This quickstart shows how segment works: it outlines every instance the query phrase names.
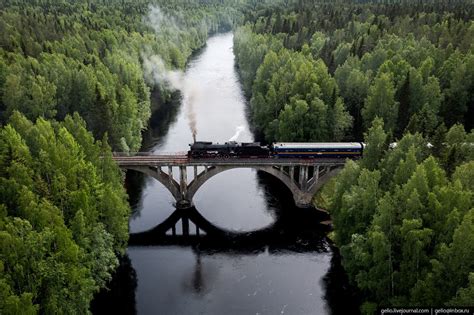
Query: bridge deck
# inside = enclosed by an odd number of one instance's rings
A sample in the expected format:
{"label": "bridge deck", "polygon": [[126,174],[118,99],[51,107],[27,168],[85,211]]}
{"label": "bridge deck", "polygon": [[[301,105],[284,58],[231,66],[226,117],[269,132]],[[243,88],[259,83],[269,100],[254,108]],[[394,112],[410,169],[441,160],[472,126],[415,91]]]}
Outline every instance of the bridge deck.
{"label": "bridge deck", "polygon": [[185,155],[138,155],[136,156],[114,156],[113,158],[119,166],[218,166],[248,166],[263,165],[282,166],[323,165],[341,165],[345,164],[346,158],[320,158],[308,159],[286,158],[211,158],[190,158]]}

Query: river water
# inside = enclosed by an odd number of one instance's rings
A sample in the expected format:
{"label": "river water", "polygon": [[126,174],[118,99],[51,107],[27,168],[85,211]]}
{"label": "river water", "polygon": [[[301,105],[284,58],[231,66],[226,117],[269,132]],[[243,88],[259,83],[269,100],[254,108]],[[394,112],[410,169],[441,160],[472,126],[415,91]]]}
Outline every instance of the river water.
{"label": "river water", "polygon": [[[294,206],[291,195],[284,185],[271,176],[248,169],[237,169],[222,173],[212,178],[201,187],[194,198],[195,209],[214,226],[229,237],[214,237],[210,235],[189,238],[172,236],[148,237],[147,245],[129,245],[126,256],[109,286],[111,291],[100,293],[92,305],[93,313],[113,312],[147,314],[331,314],[343,313],[356,306],[335,252],[326,238],[327,228],[319,222],[328,219],[327,215],[314,209],[299,209]],[[210,37],[205,48],[190,61],[185,74],[185,88],[179,101],[164,106],[152,117],[150,130],[146,137],[145,148],[156,153],[187,151],[192,135],[189,125],[190,118],[195,117],[198,141],[226,142],[239,131],[238,141],[253,141],[246,114],[246,104],[234,64],[232,32]],[[156,180],[130,172],[127,176],[130,198],[134,212],[130,221],[130,233],[138,233],[152,229],[176,211],[172,195]],[[191,231],[197,230],[191,222]],[[179,223],[176,232],[181,232]]]}

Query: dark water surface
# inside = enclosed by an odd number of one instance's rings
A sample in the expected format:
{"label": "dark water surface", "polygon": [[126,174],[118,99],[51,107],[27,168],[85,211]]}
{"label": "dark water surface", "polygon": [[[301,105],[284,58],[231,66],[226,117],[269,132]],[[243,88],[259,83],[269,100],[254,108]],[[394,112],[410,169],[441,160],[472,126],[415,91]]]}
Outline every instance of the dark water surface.
{"label": "dark water surface", "polygon": [[[160,234],[153,229],[173,214],[178,216],[171,194],[159,183],[153,179],[131,172],[127,173],[127,184],[134,213],[130,221],[130,232],[137,233],[153,230],[149,233],[132,235],[127,254],[110,285],[110,291],[100,293],[92,305],[93,313],[189,314],[342,314],[356,307],[336,253],[326,239],[327,228],[319,222],[328,219],[327,215],[314,209],[299,209],[294,206],[291,195],[285,186],[272,176],[249,169],[238,169],[219,174],[204,184],[194,197],[195,208],[189,211],[190,216],[199,217],[209,226],[207,235],[185,237]],[[233,35],[228,33],[214,36],[208,40],[207,46],[191,61],[185,74],[185,87],[181,101],[161,107],[153,116],[144,146],[156,153],[186,151],[192,139],[189,123],[190,111],[195,114],[198,140],[225,142],[231,138],[237,130],[242,130],[237,141],[253,141],[246,117],[246,104],[234,65],[232,46]],[[181,234],[181,225],[178,223],[176,233]],[[194,224],[190,222],[190,231],[196,231]]]}

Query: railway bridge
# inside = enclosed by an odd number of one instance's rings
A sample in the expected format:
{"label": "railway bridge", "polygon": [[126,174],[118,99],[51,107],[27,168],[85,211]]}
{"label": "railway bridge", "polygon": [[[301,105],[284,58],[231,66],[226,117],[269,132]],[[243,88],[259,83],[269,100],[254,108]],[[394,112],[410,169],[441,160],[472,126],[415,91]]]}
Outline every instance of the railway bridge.
{"label": "railway bridge", "polygon": [[321,159],[270,158],[190,158],[185,154],[162,154],[158,155],[147,153],[138,153],[132,156],[116,153],[113,158],[122,169],[138,171],[154,178],[169,190],[175,199],[177,208],[187,208],[193,206],[193,197],[201,186],[212,177],[227,170],[241,168],[250,168],[265,172],[274,176],[282,181],[292,193],[295,204],[299,207],[309,207],[315,193],[332,177],[338,173],[345,163],[345,159],[341,158]]}

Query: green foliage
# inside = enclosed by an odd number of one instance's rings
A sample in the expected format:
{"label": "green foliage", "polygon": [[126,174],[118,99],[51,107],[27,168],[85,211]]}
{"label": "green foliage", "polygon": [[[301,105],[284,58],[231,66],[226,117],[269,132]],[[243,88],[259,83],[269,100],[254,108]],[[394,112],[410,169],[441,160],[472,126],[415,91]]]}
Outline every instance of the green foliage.
{"label": "green foliage", "polygon": [[128,237],[128,222],[129,208],[123,187],[121,174],[111,159],[110,146],[97,140],[86,130],[84,121],[76,113],[73,117],[67,116],[63,123],[51,122],[40,118],[34,124],[17,112],[13,112],[9,124],[0,130],[0,278],[0,314],[66,313],[87,313],[93,294],[108,281],[118,262],[116,255],[123,253]]}
{"label": "green foliage", "polygon": [[[353,118],[353,134],[356,139],[360,139],[362,134],[362,106],[367,96],[369,88],[369,77],[357,68],[354,68],[349,64],[353,61],[347,61],[341,66],[337,68],[334,76],[346,105],[348,111]],[[350,60],[357,62],[354,58]]]}
{"label": "green foliage", "polygon": [[278,37],[262,34],[253,33],[250,27],[247,25],[236,29],[234,36],[234,51],[239,71],[243,84],[243,88],[247,95],[251,94],[253,81],[255,77],[260,64],[262,63],[267,53],[271,51],[276,52],[283,48],[283,43]]}
{"label": "green foliage", "polygon": [[[414,3],[379,1],[295,1],[261,3],[253,2],[252,11],[246,13],[245,23],[235,38],[235,53],[246,92],[250,99],[251,116],[256,129],[269,141],[337,141],[347,139],[366,142],[363,158],[358,162],[348,161],[338,177],[319,197],[329,206],[335,228],[334,239],[340,247],[344,266],[350,278],[364,293],[363,313],[372,314],[378,306],[430,305],[435,306],[472,304],[472,236],[473,181],[474,105],[473,85],[474,7],[467,1],[426,1]],[[461,249],[461,239],[468,243]]]}
{"label": "green foliage", "polygon": [[449,304],[462,307],[463,306],[470,305],[474,305],[474,273],[470,273],[469,276],[469,283],[467,287],[465,288],[460,288],[457,293],[456,297],[451,300]]}
{"label": "green foliage", "polygon": [[[333,186],[333,192],[323,194],[333,216],[336,243],[340,246],[344,265],[351,279],[365,294],[364,313],[372,313],[378,305],[472,305],[474,258],[473,166],[474,120],[474,7],[466,1],[427,1],[414,3],[351,1],[230,1],[146,0],[102,1],[5,0],[0,14],[0,109],[2,127],[0,140],[0,313],[87,313],[92,294],[106,283],[126,242],[128,210],[119,172],[110,158],[110,146],[116,150],[138,150],[150,113],[150,91],[155,88],[162,100],[171,96],[165,85],[144,80],[144,60],[158,54],[167,68],[184,68],[191,53],[205,44],[208,34],[231,29],[235,24],[243,24],[235,31],[234,52],[245,92],[250,100],[250,111],[255,127],[268,141],[332,141],[365,139],[367,145],[361,162],[348,161]],[[426,138],[434,145],[431,157]],[[397,147],[386,148],[395,139]]]}
{"label": "green foliage", "polygon": [[363,109],[362,110],[362,115],[365,125],[369,126],[376,117],[382,118],[385,122],[384,127],[386,132],[391,132],[395,129],[398,111],[398,104],[395,100],[395,89],[391,77],[387,74],[383,73],[374,80],[374,84],[369,89],[368,95]]}
{"label": "green foliage", "polygon": [[141,144],[141,131],[146,128],[150,114],[150,89],[159,89],[164,99],[171,94],[162,86],[157,86],[144,80],[143,58],[158,54],[168,68],[184,68],[191,53],[205,44],[208,34],[223,30],[229,30],[241,15],[236,9],[240,4],[209,0],[207,4],[187,1],[114,1],[94,3],[85,0],[60,2],[52,1],[6,1],[2,2],[4,8],[0,13],[0,21],[2,32],[0,36],[0,123],[5,123],[14,111],[20,111],[28,118],[33,120],[39,117],[61,119],[77,111],[84,119],[96,138],[101,139],[107,132],[112,148],[121,151],[138,151]]}
{"label": "green foliage", "polygon": [[384,130],[384,124],[382,118],[376,118],[372,121],[372,125],[368,132],[365,136],[365,146],[363,150],[363,156],[362,165],[366,168],[370,170],[376,169],[381,159],[385,152],[387,144],[387,136]]}
{"label": "green foliage", "polygon": [[[471,299],[468,295],[473,285],[468,281],[474,267],[472,255],[474,251],[471,245],[474,234],[473,210],[474,202],[472,180],[472,159],[458,167],[450,179],[435,158],[426,154],[426,143],[420,135],[406,134],[393,149],[379,150],[374,153],[367,150],[378,146],[373,144],[384,143],[384,134],[380,121],[368,131],[366,155],[359,164],[350,161],[337,178],[330,202],[330,210],[335,227],[335,240],[341,248],[344,266],[350,278],[365,294],[368,302],[363,306],[382,305],[405,306],[427,305],[442,306],[458,305]],[[466,135],[459,131],[450,136],[451,143],[464,143]]]}
{"label": "green foliage", "polygon": [[322,60],[316,60],[309,54],[294,52],[284,49],[277,52],[271,51],[267,53],[261,65],[258,69],[253,86],[253,92],[251,101],[251,108],[255,124],[261,127],[264,132],[268,141],[280,140],[285,141],[303,141],[307,140],[318,141],[332,139],[341,139],[351,124],[351,120],[343,105],[342,99],[338,96],[335,80],[328,74],[328,70]]}
{"label": "green foliage", "polygon": [[457,166],[466,161],[474,160],[474,130],[469,134],[466,133],[462,125],[456,124],[451,127],[447,133],[441,148],[440,158],[446,169],[448,173],[452,173]]}
{"label": "green foliage", "polygon": [[145,81],[147,72],[145,60],[157,54],[167,68],[184,68],[192,53],[205,45],[208,35],[220,31],[229,31],[241,18],[242,1],[190,1],[184,0],[160,1],[101,1],[5,0],[0,14],[0,123],[3,127],[0,135],[0,314],[87,314],[94,293],[105,286],[118,263],[117,256],[123,254],[128,238],[129,207],[122,184],[122,176],[111,157],[111,150],[136,151],[141,147],[141,132],[146,128],[150,114],[150,92],[154,88],[161,99],[166,100],[171,94],[163,83]]}
{"label": "green foliage", "polygon": [[[305,100],[308,105],[308,116],[317,115],[319,122],[332,121],[331,114],[311,106],[312,99],[301,97],[309,94],[313,100],[318,94],[316,86],[307,85],[303,94],[274,81],[268,74],[299,58],[298,52],[318,62],[323,60],[328,73],[328,82],[333,82],[332,75],[336,80],[336,97],[342,96],[343,110],[352,116],[352,133],[348,127],[350,117],[336,121],[338,136],[329,140],[337,140],[343,138],[360,141],[375,117],[384,118],[385,130],[392,137],[400,138],[407,131],[431,137],[442,122],[449,127],[457,123],[463,123],[468,130],[474,128],[473,84],[474,80],[473,33],[472,18],[474,11],[467,1],[457,1],[446,3],[431,1],[409,5],[397,2],[343,1],[336,4],[323,1],[294,1],[253,4],[252,13],[246,11],[246,24],[238,30],[235,40],[235,51],[245,91],[252,100],[252,114],[256,129],[264,134],[266,140],[285,139],[299,139],[304,132],[288,129],[296,121],[292,119],[284,123],[283,135],[279,135],[279,121],[291,117],[292,112],[278,116],[289,104],[289,111],[295,111],[295,102],[289,102],[294,97]],[[291,52],[288,60],[280,53],[281,45]],[[259,75],[259,68],[265,68],[266,75]],[[270,52],[277,53],[276,57],[265,58]],[[291,74],[286,74],[283,78],[294,81]],[[327,107],[331,105],[329,101],[322,98]],[[286,68],[285,71],[301,71]],[[311,137],[319,140],[327,137]],[[308,125],[315,124],[309,119]],[[292,81],[285,81],[289,86]]]}

